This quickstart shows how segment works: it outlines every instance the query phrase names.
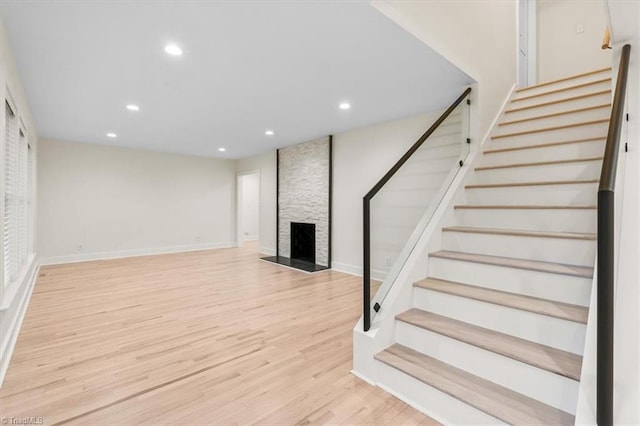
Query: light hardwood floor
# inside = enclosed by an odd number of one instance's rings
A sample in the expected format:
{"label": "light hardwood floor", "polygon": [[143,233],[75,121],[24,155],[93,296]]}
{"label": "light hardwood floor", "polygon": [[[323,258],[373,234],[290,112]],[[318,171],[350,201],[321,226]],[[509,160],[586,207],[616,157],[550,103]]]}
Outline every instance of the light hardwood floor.
{"label": "light hardwood floor", "polygon": [[352,330],[361,310],[361,279],[332,271],[309,275],[259,260],[255,243],[244,248],[214,250],[42,267],[0,396],[0,417],[43,417],[46,424],[323,424],[436,424],[434,421],[391,396],[349,374],[352,364]]}

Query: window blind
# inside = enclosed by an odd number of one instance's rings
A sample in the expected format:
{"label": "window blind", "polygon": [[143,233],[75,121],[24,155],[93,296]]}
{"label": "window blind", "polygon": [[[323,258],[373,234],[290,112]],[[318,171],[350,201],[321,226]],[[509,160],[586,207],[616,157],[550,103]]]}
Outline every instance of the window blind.
{"label": "window blind", "polygon": [[4,193],[4,212],[2,220],[2,237],[4,268],[4,286],[10,285],[18,280],[23,269],[27,264],[30,250],[29,237],[30,227],[28,218],[30,209],[29,170],[29,149],[24,129],[14,111],[8,103],[5,103],[5,118],[5,149],[4,180],[5,184]]}

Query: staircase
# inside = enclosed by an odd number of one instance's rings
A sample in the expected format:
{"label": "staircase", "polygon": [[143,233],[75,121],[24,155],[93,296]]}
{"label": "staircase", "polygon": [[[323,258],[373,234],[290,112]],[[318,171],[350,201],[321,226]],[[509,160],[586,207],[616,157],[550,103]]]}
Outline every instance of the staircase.
{"label": "staircase", "polygon": [[375,355],[378,384],[446,423],[574,424],[576,410],[596,247],[596,194],[611,106],[611,69],[602,69],[556,81],[516,90],[482,155],[473,164],[473,175],[467,180],[463,194],[454,208],[455,224],[441,228],[442,250],[428,254],[428,278],[413,284],[412,308],[395,317],[394,344]]}

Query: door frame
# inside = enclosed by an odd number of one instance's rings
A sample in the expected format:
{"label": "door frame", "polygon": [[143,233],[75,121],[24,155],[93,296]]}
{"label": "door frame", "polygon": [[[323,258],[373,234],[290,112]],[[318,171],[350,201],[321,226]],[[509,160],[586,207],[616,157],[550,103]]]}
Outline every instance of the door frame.
{"label": "door frame", "polygon": [[[516,49],[517,61],[517,80],[518,86],[523,87],[529,86],[537,84],[537,0],[517,0],[517,15],[516,19],[517,27],[517,37],[518,37]],[[523,20],[527,23],[525,46],[521,46],[520,27]],[[521,73],[522,67],[526,67],[526,76],[525,81],[522,81]],[[520,50],[526,51],[525,59],[521,58]]]}
{"label": "door frame", "polygon": [[258,242],[260,245],[260,240],[263,232],[262,228],[261,211],[261,193],[262,189],[261,182],[261,172],[260,168],[255,170],[237,172],[236,177],[236,215],[235,238],[235,243],[236,247],[243,247],[243,221],[242,219],[243,205],[242,201],[243,189],[242,177],[256,174],[258,178],[258,215],[259,219],[258,230]]}

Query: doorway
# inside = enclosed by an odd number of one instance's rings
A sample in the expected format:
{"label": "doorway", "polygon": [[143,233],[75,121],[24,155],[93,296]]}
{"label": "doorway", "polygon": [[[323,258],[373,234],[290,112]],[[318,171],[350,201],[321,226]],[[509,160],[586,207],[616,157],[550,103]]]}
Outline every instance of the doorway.
{"label": "doorway", "polygon": [[260,175],[259,171],[238,173],[237,184],[237,246],[242,247],[245,242],[257,242],[260,238]]}

